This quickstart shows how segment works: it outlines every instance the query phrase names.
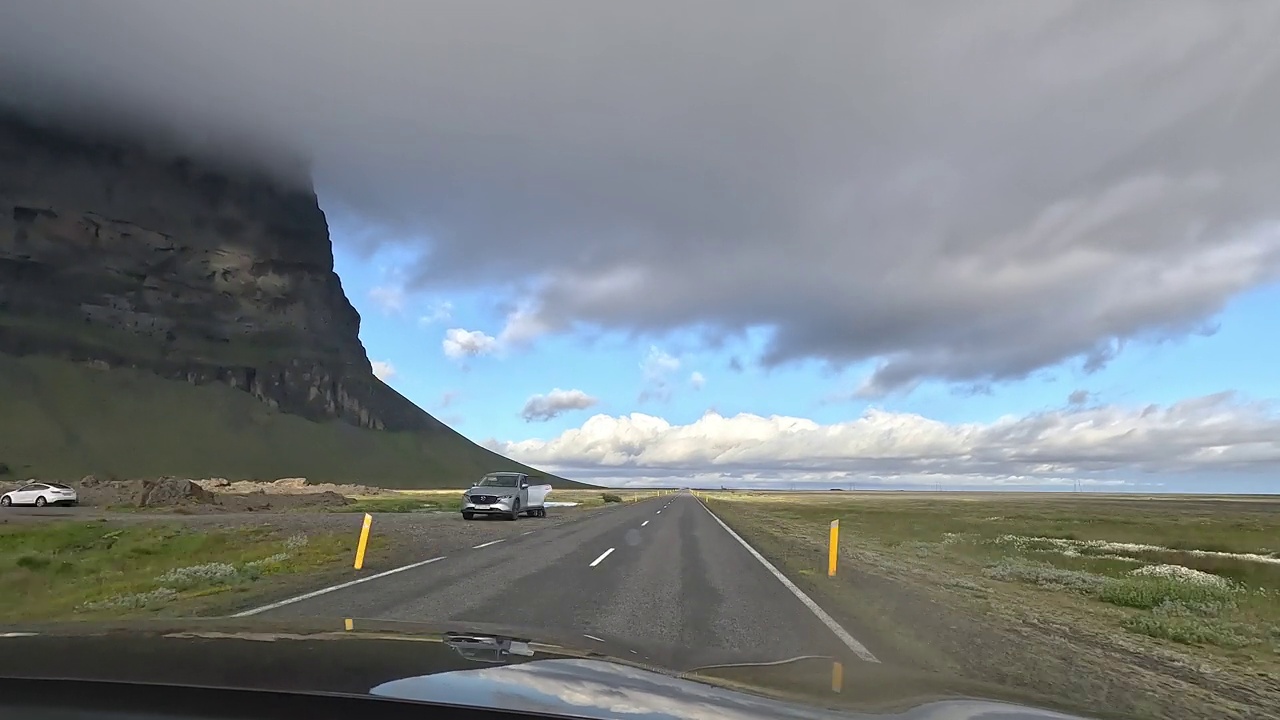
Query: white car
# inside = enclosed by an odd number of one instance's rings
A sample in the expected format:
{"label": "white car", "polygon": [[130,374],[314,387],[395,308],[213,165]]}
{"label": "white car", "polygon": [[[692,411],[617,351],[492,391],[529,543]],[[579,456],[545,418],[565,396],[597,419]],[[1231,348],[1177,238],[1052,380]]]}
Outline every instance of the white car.
{"label": "white car", "polygon": [[15,490],[0,495],[0,506],[25,505],[32,505],[41,507],[52,504],[76,505],[78,501],[77,491],[66,485],[55,483],[33,482]]}

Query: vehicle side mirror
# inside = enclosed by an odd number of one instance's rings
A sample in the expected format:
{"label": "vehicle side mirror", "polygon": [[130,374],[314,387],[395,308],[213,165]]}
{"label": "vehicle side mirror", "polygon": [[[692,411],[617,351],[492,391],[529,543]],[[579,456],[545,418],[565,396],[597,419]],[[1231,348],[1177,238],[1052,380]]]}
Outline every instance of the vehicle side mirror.
{"label": "vehicle side mirror", "polygon": [[524,482],[522,482],[520,486],[521,489],[527,489],[529,488],[529,484]]}

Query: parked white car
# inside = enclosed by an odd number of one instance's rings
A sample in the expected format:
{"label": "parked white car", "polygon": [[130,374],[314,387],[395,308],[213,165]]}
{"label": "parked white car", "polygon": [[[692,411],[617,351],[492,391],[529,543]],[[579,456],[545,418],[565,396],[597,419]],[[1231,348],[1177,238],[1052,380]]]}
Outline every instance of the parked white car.
{"label": "parked white car", "polygon": [[55,483],[33,482],[15,490],[0,495],[0,506],[29,505],[40,507],[48,505],[75,505],[79,501],[76,490],[66,485]]}

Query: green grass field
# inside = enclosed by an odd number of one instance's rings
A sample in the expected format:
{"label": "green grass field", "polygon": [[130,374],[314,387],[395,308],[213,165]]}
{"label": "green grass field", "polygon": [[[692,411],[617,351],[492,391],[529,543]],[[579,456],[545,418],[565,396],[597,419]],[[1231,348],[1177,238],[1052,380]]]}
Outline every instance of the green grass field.
{"label": "green grass field", "polygon": [[770,547],[783,565],[801,576],[825,577],[828,523],[839,519],[842,562],[876,572],[932,578],[936,586],[974,595],[986,603],[1002,601],[1045,613],[1069,611],[1074,622],[1096,623],[1099,630],[1144,636],[1198,653],[1208,652],[1230,661],[1272,672],[1280,672],[1280,498],[1137,497],[1076,495],[871,493],[718,493],[701,493],[711,507],[747,537]]}
{"label": "green grass field", "polygon": [[243,392],[216,385],[196,386],[125,368],[101,370],[66,361],[35,357],[17,358],[0,354],[0,461],[9,471],[0,481],[36,478],[71,480],[90,474],[128,478],[166,475],[197,478],[268,479],[303,476],[317,482],[352,482],[394,488],[456,487],[489,471],[529,469],[492,453],[452,432],[425,434],[366,430],[338,422],[320,423],[279,412]]}
{"label": "green grass field", "polygon": [[283,536],[265,528],[204,531],[173,525],[146,524],[114,526],[101,522],[58,522],[36,525],[13,525],[0,528],[0,621],[90,619],[142,614],[192,615],[232,594],[245,593],[292,576],[349,564],[355,538],[328,534]]}

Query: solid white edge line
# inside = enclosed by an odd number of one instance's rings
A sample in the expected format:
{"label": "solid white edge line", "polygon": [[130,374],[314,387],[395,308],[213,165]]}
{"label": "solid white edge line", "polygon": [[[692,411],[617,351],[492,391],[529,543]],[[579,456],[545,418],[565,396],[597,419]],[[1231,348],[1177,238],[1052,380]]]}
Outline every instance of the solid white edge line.
{"label": "solid white edge line", "polygon": [[472,549],[479,549],[493,545],[504,541],[504,538],[495,540],[480,544],[476,546],[472,546]]}
{"label": "solid white edge line", "polygon": [[250,616],[306,600],[363,583],[419,567],[445,559],[444,555],[389,570],[379,573],[328,587],[258,607],[236,613],[229,617],[236,618]]}
{"label": "solid white edge line", "polygon": [[588,567],[595,567],[613,552],[615,548],[611,547],[594,560]]}
{"label": "solid white edge line", "polygon": [[641,524],[641,527],[643,527],[647,525],[651,521],[647,520]]}
{"label": "solid white edge line", "polygon": [[861,643],[852,636],[808,596],[740,536],[726,524],[699,499],[699,503],[724,530],[739,543],[789,590],[825,625],[852,651],[862,660],[879,663],[880,661]]}

